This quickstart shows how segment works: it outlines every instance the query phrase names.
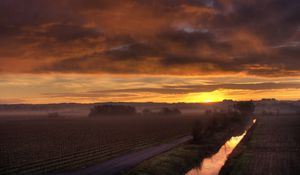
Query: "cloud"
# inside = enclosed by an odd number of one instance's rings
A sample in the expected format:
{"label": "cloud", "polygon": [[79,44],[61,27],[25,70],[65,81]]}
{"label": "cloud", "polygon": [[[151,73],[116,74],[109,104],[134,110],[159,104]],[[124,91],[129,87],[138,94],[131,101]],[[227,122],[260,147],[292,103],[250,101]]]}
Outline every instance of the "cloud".
{"label": "cloud", "polygon": [[219,90],[238,90],[263,91],[268,90],[268,91],[272,90],[291,89],[300,89],[300,83],[275,83],[269,82],[271,83],[263,83],[241,84],[225,84],[203,85],[167,85],[160,87],[131,88],[107,90],[92,91],[81,93],[51,93],[43,94],[49,97],[99,97],[116,96],[121,95],[119,96],[134,94],[142,94],[140,93],[148,94],[150,93],[168,95],[180,94],[182,95],[192,93],[196,93],[211,92]]}
{"label": "cloud", "polygon": [[299,25],[300,18],[299,5],[298,0],[268,0],[264,1],[252,0],[243,1],[233,0],[164,0],[156,1],[134,0],[43,0],[1,0],[0,5],[0,63],[0,73],[93,73],[123,74],[176,75],[223,75],[239,73],[264,77],[271,77],[300,76]]}
{"label": "cloud", "polygon": [[240,76],[215,76],[211,77],[195,76],[170,76],[128,75],[114,75],[108,74],[104,75],[92,74],[44,74],[8,74],[0,76],[0,91],[2,92],[1,101],[9,103],[17,102],[32,103],[49,103],[72,102],[81,102],[88,103],[100,101],[142,101],[165,102],[186,102],[200,100],[214,95],[216,100],[229,99],[243,100],[251,98],[255,99],[266,98],[291,99],[296,99],[299,88],[300,81],[293,77],[271,78]]}

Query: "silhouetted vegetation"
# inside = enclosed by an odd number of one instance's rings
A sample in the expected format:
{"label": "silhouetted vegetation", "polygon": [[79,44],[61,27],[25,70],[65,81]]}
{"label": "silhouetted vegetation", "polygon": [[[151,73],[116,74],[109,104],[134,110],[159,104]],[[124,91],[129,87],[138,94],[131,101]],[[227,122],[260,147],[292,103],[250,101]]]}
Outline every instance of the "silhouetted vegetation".
{"label": "silhouetted vegetation", "polygon": [[58,114],[60,113],[55,112],[53,113],[48,113],[48,118],[60,118],[62,117]]}
{"label": "silhouetted vegetation", "polygon": [[[193,139],[194,143],[202,143],[205,138],[207,138],[211,137],[215,133],[221,131],[225,131],[226,129],[230,129],[230,125],[236,123],[240,123],[249,121],[251,119],[248,115],[245,117],[242,112],[232,111],[225,112],[221,112],[209,110],[208,110],[204,112],[205,116],[204,117],[204,124],[197,120],[194,123],[192,131]],[[242,109],[249,109],[245,107],[243,107],[244,103]]]}
{"label": "silhouetted vegetation", "polygon": [[89,114],[90,117],[109,116],[132,116],[137,115],[137,112],[135,108],[131,106],[119,105],[100,105],[98,106],[94,106],[96,107],[92,108]]}
{"label": "silhouetted vegetation", "polygon": [[176,116],[181,114],[181,111],[179,109],[173,108],[168,108],[164,107],[166,108],[161,108],[161,109],[157,111],[153,111],[149,109],[144,109],[142,112],[143,116]]}
{"label": "silhouetted vegetation", "polygon": [[198,120],[194,123],[192,133],[193,138],[193,142],[197,142],[198,143],[202,142],[203,138],[203,133],[204,129],[203,124],[200,120]]}
{"label": "silhouetted vegetation", "polygon": [[254,105],[253,101],[240,101],[242,102],[237,102],[234,106],[234,107],[240,114],[245,115],[250,115],[254,113],[255,107],[255,103]]}

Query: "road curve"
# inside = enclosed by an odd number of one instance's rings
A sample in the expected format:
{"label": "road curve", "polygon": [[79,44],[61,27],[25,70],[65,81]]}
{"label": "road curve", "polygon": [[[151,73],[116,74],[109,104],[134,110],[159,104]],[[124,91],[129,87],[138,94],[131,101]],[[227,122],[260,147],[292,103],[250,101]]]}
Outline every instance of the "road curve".
{"label": "road curve", "polygon": [[128,170],[133,167],[137,165],[143,161],[153,157],[169,150],[170,150],[175,147],[192,139],[192,136],[187,136],[180,138],[169,143],[163,143],[159,145],[148,148],[135,152],[129,153],[119,157],[114,158],[97,165],[89,167],[85,169],[80,170],[73,172],[66,172],[58,174],[56,175],[112,175],[122,171]]}

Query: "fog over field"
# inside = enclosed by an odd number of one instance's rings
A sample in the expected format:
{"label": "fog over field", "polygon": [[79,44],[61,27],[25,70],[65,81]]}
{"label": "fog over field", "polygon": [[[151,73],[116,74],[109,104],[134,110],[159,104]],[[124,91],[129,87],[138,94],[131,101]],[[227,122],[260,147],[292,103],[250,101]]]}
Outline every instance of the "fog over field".
{"label": "fog over field", "polygon": [[[22,104],[10,105],[0,104],[0,117],[3,119],[37,119],[48,118],[50,113],[58,113],[59,116],[63,118],[70,118],[87,117],[92,107],[97,105],[104,104],[111,104],[116,105],[120,104],[125,105],[129,105],[135,107],[140,112],[147,108],[155,110],[165,107],[178,108],[184,114],[202,114],[208,110],[224,111],[228,110],[228,108],[233,106],[233,101],[228,100],[223,102],[211,103],[175,103],[171,104],[163,103],[107,103],[85,104],[78,104],[74,103],[66,104],[44,104],[38,105]],[[255,114],[270,113],[275,114],[278,112],[281,114],[294,114],[299,113],[300,101],[278,101],[274,99],[264,99],[259,101],[255,101],[256,107]]]}

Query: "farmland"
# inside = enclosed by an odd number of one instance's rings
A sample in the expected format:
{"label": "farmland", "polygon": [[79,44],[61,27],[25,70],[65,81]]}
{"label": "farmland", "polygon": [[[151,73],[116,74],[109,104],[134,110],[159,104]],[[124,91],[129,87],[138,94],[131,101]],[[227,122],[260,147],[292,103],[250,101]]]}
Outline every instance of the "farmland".
{"label": "farmland", "polygon": [[300,121],[300,117],[297,115],[282,115],[280,116],[262,116],[258,117],[257,125],[244,141],[240,144],[231,156],[229,160],[223,168],[221,172],[222,175],[228,174],[233,175],[237,175],[241,174],[246,175],[257,175],[261,174],[270,175],[294,175],[299,174],[300,170]]}
{"label": "farmland", "polygon": [[152,119],[148,118],[99,119],[51,119],[15,121],[1,121],[0,124],[0,174],[40,174],[52,172],[59,172],[81,168],[95,164],[113,157],[131,151],[147,147],[190,134],[191,128],[194,118],[190,117],[180,118],[181,117],[171,118],[156,118]]}
{"label": "farmland", "polygon": [[[212,108],[204,112],[199,112],[198,108],[182,108],[198,111],[198,113],[185,112],[179,115],[165,115],[155,112],[141,113],[143,108],[138,108],[140,112],[127,116],[112,116],[74,117],[70,115],[55,115],[55,111],[46,110],[38,112],[51,113],[51,117],[46,115],[30,117],[12,116],[3,117],[0,121],[0,174],[50,174],[76,172],[100,165],[127,155],[138,155],[132,153],[137,153],[166,144],[173,142],[188,135],[193,135],[193,142],[181,145],[165,154],[149,156],[150,160],[145,162],[129,173],[140,172],[141,168],[148,171],[170,172],[170,174],[185,172],[189,169],[197,166],[202,159],[216,152],[221,145],[233,135],[244,133],[243,121],[247,123],[246,118],[231,110],[224,112],[227,106],[220,103],[218,109],[216,105],[207,106]],[[285,164],[292,170],[294,165],[299,162],[298,158],[299,154],[299,132],[299,118],[295,115],[278,115],[277,109],[263,107],[258,113],[272,113],[279,116],[258,116],[258,127],[252,132],[254,136],[249,142],[241,142],[248,148],[238,152],[238,162],[243,162],[241,166],[257,170],[255,161],[263,160],[273,151],[271,158],[278,164],[282,164],[281,158],[276,157],[288,156],[282,159],[292,163]],[[240,164],[236,164],[231,158],[229,162],[239,172],[247,168],[239,168]],[[23,114],[30,115],[25,110]],[[282,151],[289,154],[280,154]],[[252,155],[251,159],[247,155]],[[250,163],[246,161],[254,160]],[[272,162],[270,166],[276,163]],[[259,173],[263,172],[262,168]],[[258,157],[265,155],[266,157]]]}
{"label": "farmland", "polygon": [[[129,171],[124,173],[124,175],[154,175],[158,174],[171,175],[180,175],[188,173],[193,174],[196,172],[191,172],[189,171],[194,170],[197,172],[200,172],[202,165],[202,161],[207,157],[212,164],[209,169],[214,170],[218,168],[218,162],[210,159],[215,154],[216,154],[223,144],[233,136],[238,136],[243,134],[247,128],[249,128],[252,124],[251,118],[243,118],[243,120],[235,121],[231,121],[226,127],[219,129],[214,130],[210,135],[205,137],[199,144],[199,142],[191,141],[181,145],[167,152],[152,158],[148,160],[143,162]],[[221,160],[223,159],[219,157],[214,159]],[[227,150],[225,147],[225,153]]]}

